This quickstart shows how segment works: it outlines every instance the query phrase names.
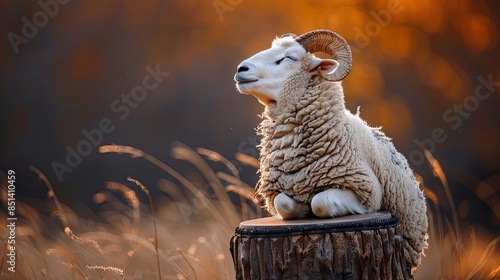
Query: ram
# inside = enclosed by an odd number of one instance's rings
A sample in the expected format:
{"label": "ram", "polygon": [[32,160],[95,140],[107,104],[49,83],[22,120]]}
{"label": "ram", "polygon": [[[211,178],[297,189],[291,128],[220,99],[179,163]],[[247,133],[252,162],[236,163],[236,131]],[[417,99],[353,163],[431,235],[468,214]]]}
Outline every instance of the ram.
{"label": "ram", "polygon": [[[414,268],[420,264],[422,252],[427,245],[427,230],[428,226],[425,198],[404,156],[397,151],[388,137],[378,128],[369,127],[359,116],[346,109],[341,81],[349,74],[352,64],[351,50],[345,40],[336,33],[326,30],[315,30],[299,36],[287,34],[275,39],[270,48],[258,53],[239,64],[234,78],[238,91],[255,96],[265,107],[257,132],[261,138],[260,146],[260,177],[256,187],[256,194],[265,201],[267,210],[278,218],[285,219],[303,218],[312,213],[321,218],[366,213],[382,210],[387,210],[399,219],[403,233],[406,258]],[[330,55],[334,59],[322,59],[315,56],[316,51]]]}

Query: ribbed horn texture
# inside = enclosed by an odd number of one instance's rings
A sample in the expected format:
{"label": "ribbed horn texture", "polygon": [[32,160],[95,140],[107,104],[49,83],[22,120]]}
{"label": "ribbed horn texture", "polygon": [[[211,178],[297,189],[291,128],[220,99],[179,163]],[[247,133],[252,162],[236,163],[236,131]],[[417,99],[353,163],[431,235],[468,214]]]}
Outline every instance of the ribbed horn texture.
{"label": "ribbed horn texture", "polygon": [[331,74],[323,74],[318,67],[318,74],[324,79],[331,81],[339,81],[345,78],[349,73],[352,67],[352,56],[351,51],[345,39],[336,33],[328,30],[314,30],[301,35],[294,39],[305,48],[305,50],[311,53],[318,52],[323,52],[332,56],[339,64],[338,70]]}

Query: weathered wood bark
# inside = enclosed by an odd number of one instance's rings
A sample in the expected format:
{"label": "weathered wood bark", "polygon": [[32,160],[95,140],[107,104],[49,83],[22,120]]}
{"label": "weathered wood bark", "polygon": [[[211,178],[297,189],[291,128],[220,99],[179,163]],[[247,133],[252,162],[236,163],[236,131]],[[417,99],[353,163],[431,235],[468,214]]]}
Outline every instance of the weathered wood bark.
{"label": "weathered wood bark", "polygon": [[404,257],[403,240],[398,221],[387,212],[380,212],[364,215],[357,215],[328,219],[296,220],[282,221],[271,218],[266,218],[247,221],[241,223],[231,241],[230,246],[236,273],[236,279],[383,279],[412,279],[410,268]]}

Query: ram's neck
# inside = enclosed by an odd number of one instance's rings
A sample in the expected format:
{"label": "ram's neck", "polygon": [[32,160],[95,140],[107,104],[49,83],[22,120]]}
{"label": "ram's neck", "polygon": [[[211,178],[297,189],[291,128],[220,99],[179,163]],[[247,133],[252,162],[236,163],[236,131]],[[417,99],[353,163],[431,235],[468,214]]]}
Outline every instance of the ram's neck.
{"label": "ram's neck", "polygon": [[316,85],[309,87],[300,100],[296,107],[299,111],[303,108],[309,107],[310,109],[321,108],[335,114],[344,114],[345,106],[343,90],[340,82],[323,82]]}
{"label": "ram's neck", "polygon": [[[304,153],[309,157],[314,158],[322,155],[328,151],[324,148],[327,141],[329,146],[335,147],[339,137],[339,134],[343,133],[343,128],[346,118],[346,114],[342,90],[340,83],[323,82],[319,84],[309,87],[302,94],[296,104],[290,105],[286,111],[276,115],[269,115],[277,111],[266,110],[263,114],[263,120],[258,128],[258,133],[262,139],[260,147],[262,154],[284,153],[288,149],[304,149]],[[272,162],[271,165],[280,164],[280,160]]]}
{"label": "ram's neck", "polygon": [[292,77],[284,84],[284,88],[281,93],[279,100],[265,107],[265,116],[272,120],[290,117],[288,116],[298,113],[302,108],[309,107],[314,103],[313,107],[318,107],[318,102],[334,106],[333,110],[339,112],[345,109],[343,90],[340,82],[328,82],[316,78],[308,82],[307,76],[308,74],[303,75],[307,77],[296,77],[301,74],[300,72]]}

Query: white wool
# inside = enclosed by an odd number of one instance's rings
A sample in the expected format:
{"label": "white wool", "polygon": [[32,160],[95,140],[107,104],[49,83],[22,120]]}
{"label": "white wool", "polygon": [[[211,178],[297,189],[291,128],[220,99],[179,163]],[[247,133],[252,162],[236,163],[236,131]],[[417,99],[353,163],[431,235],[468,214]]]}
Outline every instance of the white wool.
{"label": "white wool", "polygon": [[263,120],[258,128],[258,133],[261,137],[260,152],[260,177],[257,187],[257,195],[264,198],[269,212],[277,214],[273,201],[277,194],[284,193],[299,202],[310,203],[314,195],[322,191],[333,188],[351,189],[368,212],[383,210],[389,211],[399,219],[404,237],[405,255],[413,267],[420,265],[420,256],[427,244],[427,220],[425,199],[405,158],[395,148],[390,139],[383,134],[379,128],[369,127],[358,115],[354,115],[345,108],[343,91],[340,82],[329,82],[316,77],[310,80],[311,74],[307,71],[311,57],[310,53],[304,58],[302,68],[286,80],[277,102],[269,104],[262,116]]}

